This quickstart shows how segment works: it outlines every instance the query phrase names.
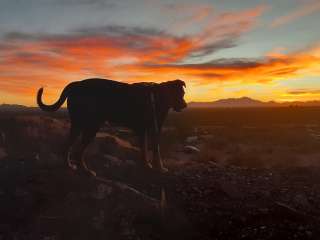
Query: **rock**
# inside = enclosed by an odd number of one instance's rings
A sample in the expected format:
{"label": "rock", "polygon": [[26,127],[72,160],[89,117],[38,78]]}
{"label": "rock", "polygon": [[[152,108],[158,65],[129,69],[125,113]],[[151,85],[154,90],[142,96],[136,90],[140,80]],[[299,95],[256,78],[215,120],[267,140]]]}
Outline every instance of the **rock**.
{"label": "rock", "polygon": [[4,145],[6,142],[6,136],[4,132],[0,132],[0,145]]}
{"label": "rock", "polygon": [[54,167],[60,164],[63,164],[64,162],[63,158],[60,156],[52,152],[44,151],[43,152],[37,153],[36,152],[34,158],[40,166],[53,167]]}
{"label": "rock", "polygon": [[103,156],[105,160],[106,159],[108,163],[109,164],[117,166],[121,166],[123,163],[124,162],[120,159],[114,156],[108,154],[104,154]]}
{"label": "rock", "polygon": [[221,190],[229,197],[233,199],[240,199],[244,198],[244,194],[239,188],[236,183],[222,182],[221,180],[220,184]]}
{"label": "rock", "polygon": [[96,191],[94,193],[93,191],[92,197],[98,200],[100,200],[104,199],[109,195],[112,193],[112,187],[105,184],[99,184],[97,187]]}
{"label": "rock", "polygon": [[199,138],[201,140],[207,141],[212,139],[215,137],[211,134],[202,134],[204,135],[200,135]]}
{"label": "rock", "polygon": [[92,224],[94,228],[98,230],[102,230],[104,228],[105,214],[103,210],[100,210],[97,216],[94,216],[92,220]]}
{"label": "rock", "polygon": [[197,147],[189,145],[186,146],[184,146],[183,151],[184,152],[190,154],[195,154],[200,153],[200,151]]}
{"label": "rock", "polygon": [[302,193],[300,194],[295,195],[293,201],[298,207],[302,207],[306,209],[311,209],[311,206],[309,201],[308,200],[306,195]]}
{"label": "rock", "polygon": [[186,138],[185,142],[189,144],[192,143],[196,142],[197,140],[198,142],[198,136],[190,136]]}
{"label": "rock", "polygon": [[312,237],[313,233],[312,235],[312,231],[308,231],[307,229],[306,233],[308,237]]}
{"label": "rock", "polygon": [[51,236],[42,236],[41,240],[42,239],[43,240],[54,240],[58,239],[57,236],[53,235]]}
{"label": "rock", "polygon": [[0,148],[0,160],[5,159],[3,158],[7,157],[7,153],[5,149],[1,147]]}

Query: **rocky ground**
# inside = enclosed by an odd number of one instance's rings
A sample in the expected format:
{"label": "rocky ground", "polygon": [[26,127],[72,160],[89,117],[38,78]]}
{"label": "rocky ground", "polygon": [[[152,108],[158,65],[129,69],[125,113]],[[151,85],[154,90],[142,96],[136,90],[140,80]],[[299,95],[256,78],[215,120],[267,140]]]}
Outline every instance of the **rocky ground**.
{"label": "rocky ground", "polygon": [[[176,152],[172,151],[165,160],[171,171],[164,176],[149,170],[141,169],[138,164],[138,148],[133,145],[134,138],[124,130],[113,131],[106,129],[99,135],[88,151],[87,158],[92,168],[96,170],[99,177],[94,178],[69,170],[59,154],[59,144],[64,136],[68,123],[64,120],[58,120],[46,117],[21,117],[9,119],[1,119],[0,166],[0,239],[153,239],[320,239],[320,168],[313,166],[302,166],[259,168],[230,165],[211,159],[204,160],[195,149],[185,149],[182,145],[177,146]],[[194,139],[188,139],[191,146]]]}

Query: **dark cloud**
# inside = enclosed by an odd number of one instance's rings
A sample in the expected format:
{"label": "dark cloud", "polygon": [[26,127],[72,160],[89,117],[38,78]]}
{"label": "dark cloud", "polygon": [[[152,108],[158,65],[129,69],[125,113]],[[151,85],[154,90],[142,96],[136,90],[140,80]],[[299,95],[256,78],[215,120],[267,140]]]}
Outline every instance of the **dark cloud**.
{"label": "dark cloud", "polygon": [[191,75],[199,77],[202,77],[208,79],[222,79],[223,77],[223,75],[222,74],[212,73],[197,73],[195,74],[189,74]]}
{"label": "dark cloud", "polygon": [[156,36],[165,36],[169,35],[169,34],[163,31],[153,28],[143,28],[134,26],[130,27],[129,26],[111,25],[105,25],[107,26],[90,27],[84,28],[80,28],[73,31],[74,32],[78,34],[91,36],[94,35],[101,35],[122,36],[138,36],[136,35],[143,36],[153,37]]}
{"label": "dark cloud", "polygon": [[119,1],[103,0],[26,0],[1,0],[4,1],[10,2],[10,4],[16,4],[14,5],[20,4],[23,6],[22,4],[28,4],[29,6],[34,5],[41,5],[54,6],[52,5],[65,7],[67,6],[74,7],[78,6],[87,7],[93,6],[91,7],[98,7],[102,9],[108,8],[112,8],[116,7]]}
{"label": "dark cloud", "polygon": [[320,89],[295,89],[297,90],[292,90],[287,92],[288,94],[295,95],[311,94],[320,94]]}
{"label": "dark cloud", "polygon": [[8,41],[13,40],[30,41],[56,41],[54,40],[64,41],[75,40],[81,38],[96,38],[98,37],[108,39],[112,41],[119,42],[128,42],[128,47],[136,48],[140,49],[143,43],[152,38],[159,38],[163,37],[170,38],[177,41],[181,38],[169,34],[163,31],[151,28],[132,27],[113,25],[108,25],[106,26],[81,28],[69,31],[69,34],[59,34],[37,33],[15,32],[9,32],[4,35],[4,39]]}
{"label": "dark cloud", "polygon": [[229,68],[251,68],[256,67],[260,65],[262,65],[263,60],[259,59],[245,58],[228,58],[230,59],[220,58],[222,59],[217,59],[208,62],[202,65],[210,67]]}
{"label": "dark cloud", "polygon": [[[34,44],[45,45],[48,52],[61,53],[66,49],[76,47],[82,48],[93,49],[98,47],[108,49],[112,46],[113,49],[123,50],[126,54],[130,55],[143,54],[147,55],[157,51],[162,53],[158,54],[154,60],[160,59],[165,60],[174,57],[172,52],[184,40],[183,38],[171,35],[165,32],[150,28],[130,27],[111,25],[113,26],[108,26],[89,28],[83,28],[74,30],[67,34],[30,33],[18,32],[10,32],[4,35],[4,40],[20,45],[24,42]],[[163,39],[168,42],[171,44],[162,44]]]}
{"label": "dark cloud", "polygon": [[168,67],[183,68],[189,68],[194,69],[192,68],[201,69],[213,69],[217,68],[222,69],[224,68],[229,69],[239,69],[254,68],[264,64],[262,59],[241,58],[228,58],[230,59],[220,58],[222,59],[218,59],[201,63],[189,64],[172,64],[164,65]]}
{"label": "dark cloud", "polygon": [[177,36],[165,31],[153,28],[130,26],[106,25],[95,27],[84,27],[72,30],[65,34],[34,33],[16,32],[10,32],[4,35],[4,40],[18,44],[21,42],[28,42],[45,46],[47,52],[59,54],[66,51],[64,50],[76,47],[81,48],[94,49],[98,47],[108,49],[112,48],[121,50],[128,55],[139,55],[152,56],[145,60],[144,64],[156,64],[160,62],[170,64],[176,64],[178,67],[197,67],[201,68],[224,67],[228,68],[233,67],[241,68],[255,66],[260,63],[255,61],[244,59],[230,59],[228,60],[222,59],[196,65],[177,65],[185,60],[190,57],[204,57],[220,50],[236,46],[236,38],[230,36],[219,41],[204,43],[197,43],[194,39],[194,35]]}
{"label": "dark cloud", "polygon": [[106,8],[113,8],[116,6],[116,2],[115,1],[105,0],[46,0],[48,3],[53,4],[67,5],[74,6],[96,6]]}
{"label": "dark cloud", "polygon": [[20,61],[24,61],[29,64],[32,65],[30,64],[37,66],[45,66],[47,65],[45,59],[47,59],[48,56],[45,54],[34,53],[26,52],[17,52],[19,53],[15,53],[13,57],[13,61],[15,59],[19,59]]}
{"label": "dark cloud", "polygon": [[[166,31],[153,28],[130,26],[109,25],[97,27],[85,28],[78,29],[73,32],[80,37],[90,37],[95,36],[108,39],[114,43],[114,44],[124,48],[135,51],[142,51],[146,53],[156,51],[162,51],[162,56],[158,57],[165,59],[169,57],[173,49],[177,48],[185,42],[190,41],[190,36],[177,36]],[[201,51],[194,46],[187,52],[185,57],[189,56],[195,51]]]}
{"label": "dark cloud", "polygon": [[299,67],[284,67],[284,68],[271,71],[267,72],[267,74],[274,75],[274,76],[278,75],[280,76],[288,74],[297,72],[299,69]]}
{"label": "dark cloud", "polygon": [[4,43],[0,43],[0,51],[4,51],[11,50],[14,46],[15,45]]}
{"label": "dark cloud", "polygon": [[202,46],[195,50],[195,52],[191,54],[191,57],[202,57],[216,52],[222,49],[232,48],[233,47],[237,46],[235,38],[225,38],[227,39],[220,40],[220,41]]}
{"label": "dark cloud", "polygon": [[27,41],[32,40],[36,40],[40,39],[42,35],[34,34],[23,32],[9,32],[5,34],[4,37],[5,40],[9,41],[14,40],[12,41],[18,40]]}

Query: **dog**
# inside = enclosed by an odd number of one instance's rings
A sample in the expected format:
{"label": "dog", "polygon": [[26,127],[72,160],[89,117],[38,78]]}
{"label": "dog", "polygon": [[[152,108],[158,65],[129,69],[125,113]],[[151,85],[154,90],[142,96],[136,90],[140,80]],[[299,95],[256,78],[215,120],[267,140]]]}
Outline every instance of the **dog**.
{"label": "dog", "polygon": [[[161,158],[159,142],[162,127],[170,109],[179,112],[188,106],[184,99],[184,88],[186,85],[184,81],[178,79],[161,83],[147,83],[143,82],[130,84],[107,79],[92,78],[70,83],[63,90],[58,100],[53,105],[47,105],[42,102],[43,88],[40,88],[37,93],[37,105],[44,111],[52,112],[58,110],[64,103],[67,99],[67,107],[71,123],[69,137],[65,145],[64,153],[67,159],[68,166],[75,171],[80,167],[91,175],[96,176],[96,174],[93,170],[89,169],[83,157],[83,153],[88,145],[94,138],[99,129],[106,121],[113,124],[129,128],[133,130],[140,140],[143,166],[165,172],[169,171],[164,166]],[[73,158],[71,157],[73,145],[81,134],[81,138],[78,150]],[[153,152],[153,162],[149,161],[148,156],[148,150],[149,142],[151,143]]]}

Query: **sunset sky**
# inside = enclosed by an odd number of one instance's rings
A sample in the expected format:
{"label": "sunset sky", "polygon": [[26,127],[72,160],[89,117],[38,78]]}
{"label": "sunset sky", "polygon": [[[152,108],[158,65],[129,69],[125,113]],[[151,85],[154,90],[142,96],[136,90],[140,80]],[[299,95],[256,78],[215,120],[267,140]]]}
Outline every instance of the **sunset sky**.
{"label": "sunset sky", "polygon": [[0,103],[14,103],[35,106],[35,92],[40,87],[45,87],[44,101],[51,104],[59,96],[63,87],[70,82],[87,78],[98,77],[127,82],[152,81],[159,82],[176,79],[182,79],[187,83],[186,96],[187,101],[210,101],[223,98],[246,96],[266,101],[320,100],[320,0],[312,0],[189,0],[62,0],[0,0]]}

